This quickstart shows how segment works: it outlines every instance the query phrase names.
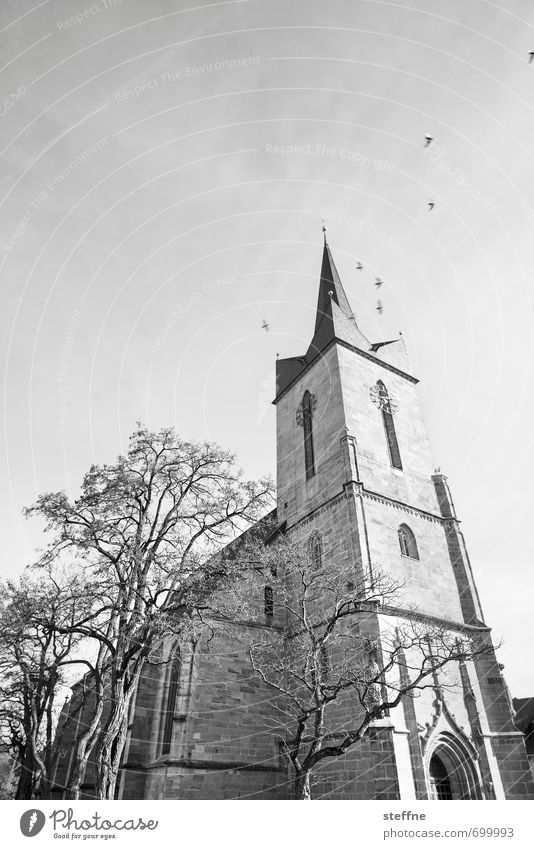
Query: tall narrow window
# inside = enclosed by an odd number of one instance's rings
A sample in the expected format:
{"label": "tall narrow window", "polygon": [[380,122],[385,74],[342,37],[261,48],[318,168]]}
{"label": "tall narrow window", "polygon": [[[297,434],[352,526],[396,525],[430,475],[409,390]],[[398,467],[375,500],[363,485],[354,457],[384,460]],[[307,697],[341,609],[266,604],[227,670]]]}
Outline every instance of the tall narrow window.
{"label": "tall narrow window", "polygon": [[322,565],[322,542],[320,534],[318,532],[314,532],[311,536],[309,542],[311,566],[316,570],[320,569]]}
{"label": "tall narrow window", "polygon": [[303,397],[302,406],[302,412],[304,436],[305,465],[306,477],[306,481],[315,475],[313,438],[312,421],[313,410],[312,397],[309,391],[306,390]]}
{"label": "tall narrow window", "polygon": [[391,465],[395,468],[402,470],[402,464],[395,429],[392,411],[393,406],[389,397],[387,389],[382,381],[377,381],[380,406],[388,447]]}
{"label": "tall narrow window", "polygon": [[403,524],[398,528],[398,535],[401,554],[412,559],[419,559],[418,550],[415,537],[411,529],[407,525]]}
{"label": "tall narrow window", "polygon": [[172,661],[167,692],[166,707],[164,713],[164,724],[162,746],[161,751],[163,755],[170,753],[171,747],[174,724],[174,717],[181,667],[181,658],[179,649],[176,649],[176,654]]}
{"label": "tall narrow window", "polygon": [[264,612],[266,616],[273,616],[274,612],[274,595],[272,587],[266,586],[264,589]]}

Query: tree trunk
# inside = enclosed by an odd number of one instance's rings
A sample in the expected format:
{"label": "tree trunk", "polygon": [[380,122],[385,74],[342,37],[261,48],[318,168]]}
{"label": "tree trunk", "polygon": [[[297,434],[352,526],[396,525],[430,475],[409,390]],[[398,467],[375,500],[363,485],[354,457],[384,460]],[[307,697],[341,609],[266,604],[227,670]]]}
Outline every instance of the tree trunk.
{"label": "tree trunk", "polygon": [[106,746],[99,750],[97,757],[97,767],[96,798],[101,799],[114,799],[117,779],[127,734],[127,727],[125,721],[123,730],[121,729],[116,737]]}
{"label": "tree trunk", "polygon": [[97,776],[95,798],[105,800],[112,800],[114,797],[114,793],[116,777],[113,773],[113,770],[107,752],[103,751],[99,756],[97,763]]}
{"label": "tree trunk", "polygon": [[[103,689],[99,671],[99,678],[94,690],[87,695],[85,684],[81,697],[81,702],[78,706],[79,712],[75,735],[75,749],[73,763],[67,778],[66,798],[75,800],[80,798],[81,785],[84,781],[90,756],[93,750],[99,729],[104,705]],[[81,720],[85,730],[79,735],[78,730]]]}
{"label": "tree trunk", "polygon": [[114,706],[96,748],[95,756],[96,774],[96,799],[114,799],[115,787],[127,733],[129,699],[122,697],[115,700]]}
{"label": "tree trunk", "polygon": [[83,754],[77,754],[75,758],[72,771],[68,779],[68,785],[66,789],[66,799],[77,800],[80,798],[81,789],[81,785],[85,777],[89,756],[88,751]]}
{"label": "tree trunk", "polygon": [[121,728],[118,733],[108,745],[98,751],[97,758],[96,798],[113,800],[115,797],[115,790],[123,751],[127,735],[127,719],[126,716]]}
{"label": "tree trunk", "polygon": [[127,684],[122,680],[116,681],[114,691],[110,693],[112,708],[98,742],[95,755],[96,773],[96,799],[114,799],[116,785],[128,732],[130,707],[136,696],[140,675],[145,663],[144,658],[137,662],[137,668]]}
{"label": "tree trunk", "polygon": [[76,800],[80,798],[81,786],[84,781],[90,756],[93,749],[96,732],[101,712],[101,708],[95,714],[88,729],[77,740],[72,766],[67,777],[66,798]]}
{"label": "tree trunk", "polygon": [[51,782],[49,776],[47,772],[41,774],[37,796],[41,799],[47,800],[51,798]]}
{"label": "tree trunk", "polygon": [[49,798],[50,784],[48,770],[43,755],[38,751],[35,733],[32,733],[29,738],[29,746],[34,766],[34,793],[37,797],[47,799]]}
{"label": "tree trunk", "polygon": [[113,779],[112,796],[109,798],[115,798],[117,780],[119,776],[122,759],[127,740],[129,723],[129,712],[127,712],[119,734],[116,740],[114,750],[112,763],[113,775]]}
{"label": "tree trunk", "polygon": [[297,775],[295,779],[295,798],[303,800],[311,800],[310,781],[310,774],[308,770],[307,772],[303,772]]}
{"label": "tree trunk", "polygon": [[18,799],[31,799],[35,780],[35,773],[36,765],[29,747],[27,747],[20,765],[20,771],[15,798]]}

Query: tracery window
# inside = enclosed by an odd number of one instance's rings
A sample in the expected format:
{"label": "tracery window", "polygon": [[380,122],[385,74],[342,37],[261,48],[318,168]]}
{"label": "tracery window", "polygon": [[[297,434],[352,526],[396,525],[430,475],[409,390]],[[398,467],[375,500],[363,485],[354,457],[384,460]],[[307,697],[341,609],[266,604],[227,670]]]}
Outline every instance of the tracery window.
{"label": "tracery window", "polygon": [[402,463],[395,428],[393,416],[393,404],[389,396],[387,388],[383,382],[379,380],[376,385],[378,389],[379,403],[387,442],[391,465],[395,468],[402,470]]}

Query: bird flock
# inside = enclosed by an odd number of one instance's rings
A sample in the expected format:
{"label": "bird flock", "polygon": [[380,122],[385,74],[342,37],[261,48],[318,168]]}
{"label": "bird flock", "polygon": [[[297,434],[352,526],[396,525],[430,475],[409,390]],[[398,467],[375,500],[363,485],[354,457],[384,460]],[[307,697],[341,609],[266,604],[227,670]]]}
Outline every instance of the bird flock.
{"label": "bird flock", "polygon": [[[430,134],[426,133],[424,137],[424,149],[429,147],[435,139]],[[377,299],[376,311],[381,315],[384,309],[381,300]],[[378,289],[385,283],[378,277],[376,276],[374,285]],[[429,213],[433,211],[435,206],[435,201],[429,200],[427,203]],[[262,327],[266,332],[270,331],[269,323],[263,318]],[[376,350],[383,345],[391,344],[389,342],[383,343],[374,343],[371,350]],[[528,64],[531,64],[534,60],[534,50],[529,52]],[[359,260],[356,265],[356,270],[360,272],[365,268]],[[326,231],[325,223],[323,217],[323,231]]]}
{"label": "bird flock", "polygon": [[[429,147],[435,139],[430,134],[426,133],[424,137],[424,149]],[[380,299],[377,299],[376,311],[381,315],[384,308]],[[376,276],[374,285],[378,290],[385,282]],[[429,213],[435,208],[435,201],[429,200],[427,204]],[[359,260],[356,265],[356,271],[362,271],[364,267],[362,263]],[[530,55],[534,58],[534,50]],[[388,342],[383,344],[389,344]]]}
{"label": "bird flock", "polygon": [[[426,133],[424,137],[424,149],[429,147],[435,139],[430,134]],[[381,300],[378,298],[376,308],[377,312],[381,315],[384,309]],[[376,276],[374,285],[378,289],[384,285],[384,281],[380,278]],[[270,332],[270,327],[266,319],[263,319],[261,327],[267,332]],[[435,201],[429,200],[427,203],[429,213],[433,211],[435,206]],[[355,269],[360,272],[364,270],[363,264],[358,260]],[[532,63],[534,59],[534,51],[529,51],[529,63]],[[388,342],[384,343],[376,343],[379,347],[385,344],[391,344]],[[326,231],[325,223],[323,217],[323,231]]]}

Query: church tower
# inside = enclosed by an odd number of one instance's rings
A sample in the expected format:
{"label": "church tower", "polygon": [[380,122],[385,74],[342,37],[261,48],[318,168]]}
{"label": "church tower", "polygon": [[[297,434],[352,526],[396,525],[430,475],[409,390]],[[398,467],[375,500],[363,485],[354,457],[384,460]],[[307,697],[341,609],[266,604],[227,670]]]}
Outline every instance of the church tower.
{"label": "church tower", "polygon": [[[325,237],[313,338],[305,355],[277,360],[277,450],[278,508],[250,530],[267,545],[280,533],[310,538],[324,568],[361,576],[378,567],[403,587],[403,596],[393,610],[368,610],[362,626],[384,643],[384,621],[408,621],[416,609],[420,621],[441,627],[448,635],[486,649],[473,660],[454,661],[451,675],[443,668],[417,696],[406,696],[390,713],[372,722],[360,741],[339,757],[325,758],[313,772],[312,799],[532,799],[534,790],[522,735],[514,725],[511,700],[494,653],[446,476],[434,471],[417,395],[417,379],[411,372],[402,339],[371,342],[363,335],[349,304]],[[274,628],[288,640],[292,638],[278,609],[269,577],[256,570],[249,590],[254,609],[250,616],[214,618],[210,632],[184,646],[171,634],[162,640],[155,663],[145,668],[133,706],[118,795],[124,799],[293,799],[292,776],[282,743],[277,694],[251,670],[249,647],[262,636],[270,638]],[[73,739],[90,714],[91,703],[80,706],[81,687],[77,685],[72,702],[63,710],[58,737],[61,753],[55,777],[55,794],[63,797],[69,785]],[[340,728],[353,728],[358,709],[355,695],[347,691],[345,702],[334,716],[332,736]],[[90,765],[83,790],[85,799],[94,796],[94,768]],[[405,663],[395,669],[408,676]]]}
{"label": "church tower", "polygon": [[417,378],[411,373],[402,338],[371,343],[360,330],[339,277],[325,234],[314,335],[306,354],[276,361],[278,521],[288,533],[297,528],[321,535],[323,557],[335,568],[369,570],[376,564],[402,585],[406,606],[415,606],[419,615],[490,650],[474,662],[458,664],[456,687],[444,687],[441,679],[417,698],[407,698],[389,716],[375,722],[362,742],[321,769],[316,795],[326,798],[386,798],[521,799],[534,797],[522,736],[514,726],[511,701],[491,644],[490,630],[485,622],[464,541],[446,477],[434,469],[418,399]]}

